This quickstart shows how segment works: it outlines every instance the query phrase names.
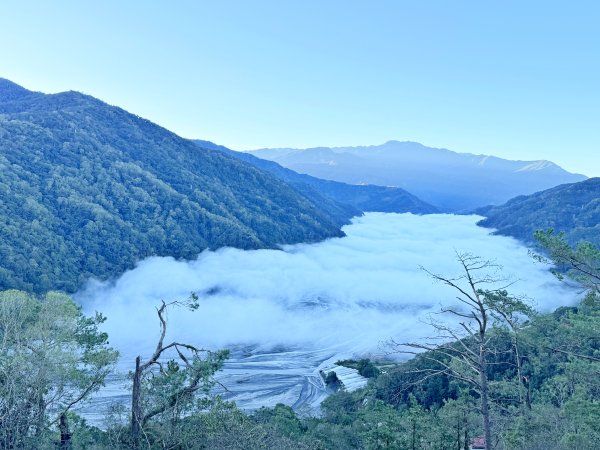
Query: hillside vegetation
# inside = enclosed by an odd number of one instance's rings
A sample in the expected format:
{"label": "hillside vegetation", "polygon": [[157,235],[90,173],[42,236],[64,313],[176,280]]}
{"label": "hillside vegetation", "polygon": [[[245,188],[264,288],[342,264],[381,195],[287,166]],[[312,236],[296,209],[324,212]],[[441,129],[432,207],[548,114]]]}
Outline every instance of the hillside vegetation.
{"label": "hillside vegetation", "polygon": [[80,93],[68,92],[53,95],[31,92],[6,80],[0,80],[0,289],[14,288],[39,292],[56,289],[74,292],[89,277],[107,278],[121,273],[141,259],[153,255],[193,258],[204,249],[231,246],[245,249],[275,247],[279,244],[310,242],[343,235],[339,228],[357,211],[351,208],[337,208],[333,202],[319,206],[280,180],[222,152],[204,149],[144,119]]}
{"label": "hillside vegetation", "polygon": [[514,237],[529,243],[534,242],[534,231],[552,229],[556,232],[563,232],[569,243],[574,244],[581,240],[588,241],[600,246],[600,178],[593,178],[582,182],[563,185],[527,196],[521,196],[513,199],[501,206],[490,206],[478,209],[474,212],[487,218],[477,223],[481,226],[497,229],[496,233]]}

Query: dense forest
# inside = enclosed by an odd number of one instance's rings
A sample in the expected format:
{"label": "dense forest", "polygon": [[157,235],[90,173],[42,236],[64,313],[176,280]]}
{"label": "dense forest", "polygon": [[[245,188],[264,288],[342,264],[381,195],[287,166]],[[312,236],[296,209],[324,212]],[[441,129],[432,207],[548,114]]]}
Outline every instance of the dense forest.
{"label": "dense forest", "polygon": [[474,212],[487,217],[477,224],[489,228],[495,228],[497,234],[512,236],[529,243],[533,242],[534,232],[539,229],[551,229],[557,232],[563,232],[568,241],[572,244],[585,240],[600,246],[600,178],[592,178],[581,182],[562,185],[527,196],[519,196],[500,206],[490,206],[478,209]]}
{"label": "dense forest", "polygon": [[359,211],[351,207],[324,201],[317,204],[277,178],[219,151],[204,149],[144,119],[85,95],[75,92],[47,95],[26,90],[9,81],[0,79],[0,254],[0,288],[42,292],[55,289],[74,293],[89,277],[106,278],[120,274],[141,259],[153,255],[193,259],[204,249],[232,246],[244,249],[274,247],[280,244],[310,242],[343,235],[339,228]]}
{"label": "dense forest", "polygon": [[[196,308],[202,299],[195,295],[181,303],[164,303],[157,309],[160,332],[155,353],[146,360],[138,359],[133,379],[133,416],[130,409],[117,406],[107,414],[105,430],[91,426],[71,411],[101,385],[116,357],[98,327],[104,319],[99,315],[86,318],[66,295],[50,293],[40,297],[13,290],[0,293],[1,368],[0,399],[0,448],[49,449],[259,449],[468,449],[472,442],[484,443],[486,449],[596,449],[600,438],[600,249],[588,243],[573,248],[559,235],[539,232],[538,237],[547,254],[562,270],[561,275],[576,279],[587,293],[578,306],[562,307],[549,314],[540,314],[504,289],[487,289],[489,263],[469,254],[458,255],[457,261],[465,270],[465,277],[448,279],[442,273],[429,275],[448,286],[448,295],[459,295],[467,310],[441,309],[444,314],[460,314],[465,311],[462,333],[434,322],[431,328],[447,338],[435,344],[389,342],[392,350],[415,356],[403,363],[372,361],[344,361],[339,364],[354,366],[371,379],[367,386],[350,394],[341,389],[323,402],[321,417],[300,417],[288,406],[265,407],[248,415],[211,394],[215,375],[227,356],[227,351],[205,351],[190,344],[164,341],[168,322],[165,310],[172,307]],[[160,361],[161,354],[169,348],[177,350],[171,362]]]}
{"label": "dense forest", "polygon": [[403,189],[396,187],[369,185],[356,185],[321,179],[304,174],[300,174],[282,166],[275,162],[259,158],[247,152],[236,152],[208,141],[195,140],[202,147],[216,149],[244,161],[281,179],[292,186],[318,204],[329,199],[342,204],[351,206],[363,212],[382,212],[426,214],[438,212],[437,208],[425,202]]}

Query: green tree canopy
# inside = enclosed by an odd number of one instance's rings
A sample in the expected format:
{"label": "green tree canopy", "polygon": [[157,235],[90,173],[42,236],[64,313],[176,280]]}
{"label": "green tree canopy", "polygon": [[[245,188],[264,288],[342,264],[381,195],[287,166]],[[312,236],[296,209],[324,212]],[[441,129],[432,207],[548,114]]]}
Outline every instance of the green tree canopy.
{"label": "green tree canopy", "polygon": [[99,314],[87,318],[69,296],[53,291],[40,298],[20,291],[0,291],[0,448],[32,448],[32,440],[39,439],[49,427],[65,421],[65,414],[75,406],[85,400],[102,385],[117,357],[117,352],[108,347],[107,335],[99,331],[98,327],[105,319]]}

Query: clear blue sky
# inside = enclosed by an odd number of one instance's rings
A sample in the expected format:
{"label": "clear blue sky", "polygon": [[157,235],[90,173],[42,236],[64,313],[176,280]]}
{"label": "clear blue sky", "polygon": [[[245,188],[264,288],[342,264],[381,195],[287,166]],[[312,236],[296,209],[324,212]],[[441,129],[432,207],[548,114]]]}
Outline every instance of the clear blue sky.
{"label": "clear blue sky", "polygon": [[19,1],[3,1],[0,10],[0,75],[31,89],[49,92],[77,89],[150,119],[186,137],[207,139],[237,149],[284,146],[297,147],[378,144],[391,139],[410,140],[457,151],[490,154],[513,159],[550,159],[573,171],[600,177],[600,1],[328,1],[226,1]]}

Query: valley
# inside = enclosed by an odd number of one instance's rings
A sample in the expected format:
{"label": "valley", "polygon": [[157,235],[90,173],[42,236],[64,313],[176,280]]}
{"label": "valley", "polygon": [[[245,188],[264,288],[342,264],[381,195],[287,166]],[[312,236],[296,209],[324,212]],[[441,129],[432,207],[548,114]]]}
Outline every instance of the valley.
{"label": "valley", "polygon": [[[503,439],[501,449],[527,448],[521,440],[528,433],[562,443],[581,442],[583,450],[600,435],[596,425],[598,344],[597,337],[600,286],[598,238],[600,183],[545,160],[510,160],[395,141],[376,146],[236,151],[210,141],[186,139],[139,116],[80,92],[40,93],[0,78],[0,421],[0,449],[99,449],[232,448],[289,449],[408,448],[464,448],[473,440]],[[550,432],[544,427],[551,421],[560,424]]]}
{"label": "valley", "polygon": [[[481,217],[473,216],[367,213],[342,229],[347,236],[318,243],[286,246],[281,250],[241,250],[229,248],[203,252],[196,260],[186,261],[155,257],[139,262],[137,267],[111,282],[92,282],[75,296],[88,315],[98,310],[109,318],[103,327],[121,354],[118,369],[122,376],[113,380],[94,405],[105,404],[110,398],[121,401],[128,398],[122,386],[137,354],[150,355],[159,328],[154,307],[162,300],[170,301],[187,297],[192,290],[200,295],[200,306],[197,311],[174,309],[169,314],[169,339],[215,349],[230,348],[233,354],[216,377],[225,389],[216,388],[225,399],[234,400],[239,407],[248,411],[283,403],[304,414],[316,414],[328,391],[320,380],[319,369],[338,360],[367,357],[377,360],[405,358],[391,353],[386,344],[390,339],[410,340],[421,339],[433,332],[424,324],[430,315],[437,313],[441,304],[454,305],[456,301],[442,285],[434,283],[419,267],[439,273],[457,273],[455,254],[457,250],[474,253],[494,260],[503,267],[503,274],[515,282],[510,291],[516,295],[524,295],[537,310],[544,312],[575,304],[579,297],[577,289],[569,288],[557,280],[545,266],[531,259],[527,248],[512,238],[491,235],[490,231],[475,224]],[[92,418],[104,417],[100,409],[92,405]]]}

